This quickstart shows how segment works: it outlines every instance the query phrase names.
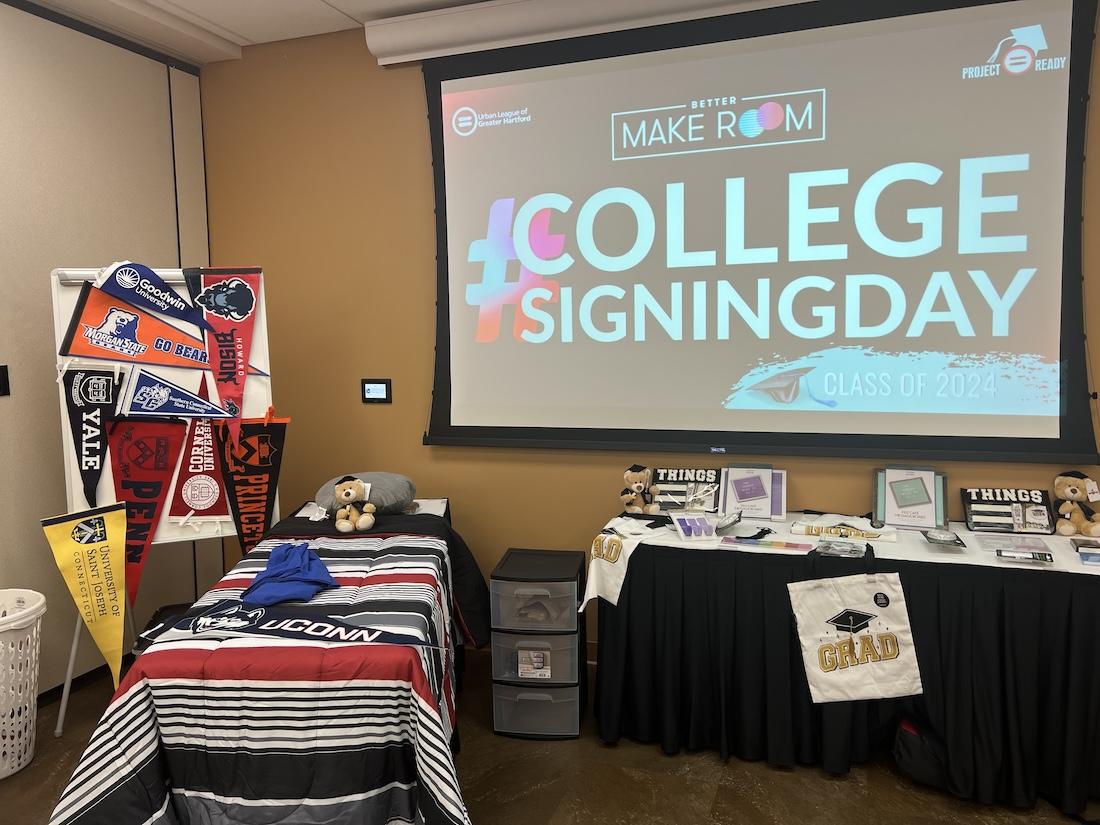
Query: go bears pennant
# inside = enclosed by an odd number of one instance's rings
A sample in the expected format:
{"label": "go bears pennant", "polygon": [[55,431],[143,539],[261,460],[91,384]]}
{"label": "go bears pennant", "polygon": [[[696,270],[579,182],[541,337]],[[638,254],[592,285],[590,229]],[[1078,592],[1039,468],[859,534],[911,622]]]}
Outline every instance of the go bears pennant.
{"label": "go bears pennant", "polygon": [[126,511],[125,555],[127,588],[131,604],[135,601],[143,567],[162,514],[168,490],[181,450],[187,425],[183,420],[163,419],[130,420],[120,418],[110,429],[108,439],[117,498],[125,503]]}
{"label": "go bears pennant", "polygon": [[[198,268],[184,270],[185,283],[196,304],[202,308],[207,325],[206,346],[211,358],[210,367],[221,403],[234,419],[240,419],[254,328],[260,297],[262,273],[258,268],[233,269],[221,268]],[[229,423],[231,441],[236,441],[240,428],[236,420]]]}
{"label": "go bears pennant", "polygon": [[76,463],[80,473],[84,495],[88,505],[94,508],[97,504],[97,489],[106,457],[107,440],[106,429],[108,421],[114,417],[118,399],[118,385],[112,371],[89,369],[83,370],[66,370],[63,375],[65,402],[75,453]]}
{"label": "go bears pennant", "polygon": [[[225,493],[225,486],[216,452],[217,447],[212,420],[206,418],[198,418],[191,423],[179,468],[169,512],[169,518],[223,518],[229,514]],[[204,374],[198,397],[209,399],[208,376]]]}
{"label": "go bears pennant", "polygon": [[[61,345],[60,355],[130,363],[204,370],[209,368],[207,351],[201,341],[138,307],[127,304],[85,282],[82,286],[70,324]],[[250,366],[250,371],[259,372]]]}
{"label": "go bears pennant", "polygon": [[286,427],[291,419],[245,419],[240,422],[239,438],[235,443],[231,440],[227,422],[215,423],[219,459],[229,501],[243,552],[251,552],[270,526],[285,441]]}
{"label": "go bears pennant", "polygon": [[196,325],[201,329],[205,326],[201,310],[191,304],[170,286],[151,268],[143,264],[125,261],[110,265],[102,270],[95,283],[101,290],[132,305],[150,312],[155,312]]}
{"label": "go bears pennant", "polygon": [[115,687],[118,687],[121,667],[126,603],[124,599],[125,572],[124,553],[127,524],[124,503],[115,503],[103,507],[41,520],[42,527],[59,570],[85,624],[111,671]]}

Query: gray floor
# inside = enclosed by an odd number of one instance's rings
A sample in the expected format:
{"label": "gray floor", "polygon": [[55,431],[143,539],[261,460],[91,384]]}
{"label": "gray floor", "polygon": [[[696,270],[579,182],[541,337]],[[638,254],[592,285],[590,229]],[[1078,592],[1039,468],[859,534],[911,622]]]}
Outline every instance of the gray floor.
{"label": "gray floor", "polygon": [[[845,779],[832,778],[817,769],[774,770],[761,763],[723,762],[712,752],[665,757],[657,747],[624,742],[612,748],[599,744],[589,713],[581,739],[561,742],[537,742],[494,736],[489,698],[489,658],[484,651],[470,655],[466,686],[460,704],[461,751],[456,760],[464,794],[474,825],[639,825],[643,823],[832,824],[979,823],[997,825],[1071,822],[1045,803],[1030,811],[979,806],[917,787],[895,772],[887,759],[854,769]],[[40,709],[36,757],[29,767],[0,783],[0,823],[44,824],[111,694],[110,683],[105,677],[74,692],[66,735],[56,740],[52,734],[58,706],[56,702]]]}

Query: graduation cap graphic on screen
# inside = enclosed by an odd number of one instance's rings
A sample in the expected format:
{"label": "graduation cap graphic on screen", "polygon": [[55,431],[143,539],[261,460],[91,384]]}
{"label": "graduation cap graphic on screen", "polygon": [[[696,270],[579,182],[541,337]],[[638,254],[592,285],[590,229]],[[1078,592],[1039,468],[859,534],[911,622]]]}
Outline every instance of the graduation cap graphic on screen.
{"label": "graduation cap graphic on screen", "polygon": [[747,387],[746,389],[766,392],[776,402],[790,404],[799,397],[801,377],[812,371],[813,367],[786,370],[763,379]]}
{"label": "graduation cap graphic on screen", "polygon": [[1010,36],[1003,39],[998,43],[993,53],[986,63],[995,63],[999,58],[1002,47],[1010,43],[1014,46],[1021,46],[1031,50],[1034,55],[1048,48],[1044,32],[1041,24],[1010,29]]}
{"label": "graduation cap graphic on screen", "polygon": [[875,614],[871,614],[849,608],[842,611],[826,621],[833,625],[839,630],[846,631],[854,635],[867,628],[872,620],[876,618]]}

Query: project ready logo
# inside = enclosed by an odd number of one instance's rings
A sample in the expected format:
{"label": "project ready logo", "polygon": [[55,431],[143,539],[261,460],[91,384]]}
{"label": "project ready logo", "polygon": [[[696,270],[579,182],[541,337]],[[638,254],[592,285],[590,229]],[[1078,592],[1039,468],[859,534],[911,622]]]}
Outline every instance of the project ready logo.
{"label": "project ready logo", "polygon": [[1009,35],[1000,40],[984,64],[967,66],[962,69],[962,78],[967,80],[991,77],[998,77],[1002,75],[1019,76],[1035,71],[1053,71],[1065,69],[1068,62],[1068,56],[1052,57],[1040,57],[1049,47],[1042,25],[1030,25],[1011,29]]}

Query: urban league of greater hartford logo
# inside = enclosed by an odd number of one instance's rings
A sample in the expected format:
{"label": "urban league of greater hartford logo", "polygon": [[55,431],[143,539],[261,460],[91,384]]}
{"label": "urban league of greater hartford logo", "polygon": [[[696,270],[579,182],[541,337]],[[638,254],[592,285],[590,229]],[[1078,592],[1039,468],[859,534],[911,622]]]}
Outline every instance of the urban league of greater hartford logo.
{"label": "urban league of greater hartford logo", "polygon": [[249,317],[253,312],[256,300],[254,292],[246,282],[238,278],[233,278],[227,281],[221,281],[208,287],[197,296],[197,302],[209,312],[227,319],[240,322]]}
{"label": "urban league of greater hartford logo", "polygon": [[140,284],[140,275],[135,268],[124,266],[115,271],[115,278],[118,284],[123,287],[129,289],[134,289]]}
{"label": "urban league of greater hartford logo", "polygon": [[149,348],[137,339],[139,321],[138,315],[112,306],[102,322],[96,326],[84,324],[84,336],[92,345],[130,357],[140,356]]}
{"label": "urban league of greater hartford logo", "polygon": [[469,106],[462,106],[455,110],[452,116],[451,121],[452,128],[456,134],[463,137],[471,135],[478,127],[478,112]]}

